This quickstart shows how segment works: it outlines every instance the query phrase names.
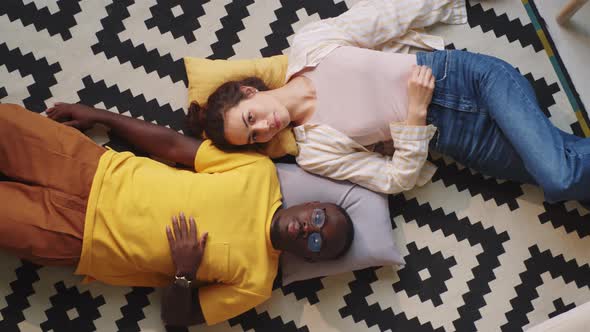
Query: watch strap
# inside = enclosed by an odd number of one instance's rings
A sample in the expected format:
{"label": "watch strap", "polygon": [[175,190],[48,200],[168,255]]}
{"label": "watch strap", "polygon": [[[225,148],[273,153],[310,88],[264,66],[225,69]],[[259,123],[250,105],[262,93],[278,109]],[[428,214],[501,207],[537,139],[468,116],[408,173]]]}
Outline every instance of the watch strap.
{"label": "watch strap", "polygon": [[181,287],[186,288],[190,288],[192,281],[184,276],[182,276],[176,275],[175,277],[174,284]]}

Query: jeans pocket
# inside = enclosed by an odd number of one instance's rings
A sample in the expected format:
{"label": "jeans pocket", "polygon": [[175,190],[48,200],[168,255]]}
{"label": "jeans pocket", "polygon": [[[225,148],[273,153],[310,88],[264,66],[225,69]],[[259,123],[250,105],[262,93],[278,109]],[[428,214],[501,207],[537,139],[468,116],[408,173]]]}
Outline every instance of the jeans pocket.
{"label": "jeans pocket", "polygon": [[445,108],[457,111],[472,113],[480,112],[471,98],[460,96],[450,93],[443,91],[437,91],[435,87],[435,90],[431,103],[437,105],[441,106]]}
{"label": "jeans pocket", "polygon": [[229,283],[232,279],[230,272],[230,243],[212,242],[214,243],[207,243],[207,248],[204,253],[202,261],[197,273],[197,279],[202,281],[213,282],[225,282]]}

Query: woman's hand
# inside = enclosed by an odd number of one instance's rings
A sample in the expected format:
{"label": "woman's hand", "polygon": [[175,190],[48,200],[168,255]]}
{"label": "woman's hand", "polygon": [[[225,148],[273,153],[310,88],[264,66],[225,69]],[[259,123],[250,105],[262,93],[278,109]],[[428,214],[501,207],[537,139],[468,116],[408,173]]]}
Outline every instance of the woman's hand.
{"label": "woman's hand", "polygon": [[46,112],[50,119],[61,122],[65,125],[71,126],[81,130],[87,130],[94,126],[98,120],[98,115],[102,111],[82,104],[70,104],[57,102],[54,106],[47,109]]}
{"label": "woman's hand", "polygon": [[208,235],[208,233],[204,233],[199,240],[197,237],[197,230],[196,223],[193,217],[189,217],[189,223],[187,223],[184,213],[180,213],[179,217],[174,216],[172,219],[172,228],[169,226],[166,227],[166,231],[174,264],[176,269],[176,276],[183,276],[189,280],[194,280],[198,269],[201,263],[203,256]]}
{"label": "woman's hand", "polygon": [[426,125],[426,118],[428,107],[431,101],[435,84],[435,79],[430,68],[426,66],[414,66],[408,82],[408,114],[406,123],[409,125],[418,126],[422,126]]}
{"label": "woman's hand", "polygon": [[374,144],[374,147],[373,152],[379,153],[379,154],[387,156],[392,156],[395,151],[394,145],[393,144],[393,140],[388,140],[390,141],[384,141]]}

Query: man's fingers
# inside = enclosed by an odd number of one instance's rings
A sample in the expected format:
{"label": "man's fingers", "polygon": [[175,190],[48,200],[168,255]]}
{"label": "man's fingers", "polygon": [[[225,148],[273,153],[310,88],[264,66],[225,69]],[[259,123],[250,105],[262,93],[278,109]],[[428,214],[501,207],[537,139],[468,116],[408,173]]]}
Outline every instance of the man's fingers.
{"label": "man's fingers", "polygon": [[59,116],[61,112],[60,111],[55,109],[56,108],[48,108],[46,111],[48,117],[54,120]]}
{"label": "man's fingers", "polygon": [[189,232],[189,236],[191,240],[197,238],[197,228],[195,220],[192,216],[189,219],[190,228]]}
{"label": "man's fingers", "polygon": [[183,212],[180,212],[179,219],[180,217],[180,229],[182,238],[186,238],[188,235],[188,226],[185,215]]}
{"label": "man's fingers", "polygon": [[174,242],[175,240],[173,236],[172,231],[169,225],[167,225],[166,228],[166,233],[168,240],[171,251],[172,251]]}
{"label": "man's fingers", "polygon": [[46,110],[47,116],[49,118],[55,121],[62,122],[66,120],[71,120],[71,115],[68,113],[60,109],[50,108]]}
{"label": "man's fingers", "polygon": [[172,232],[172,231],[169,225],[167,225],[166,228],[166,232],[169,242],[174,242],[174,238]]}
{"label": "man's fingers", "polygon": [[180,230],[179,221],[176,216],[173,216],[172,219],[173,219],[172,221],[174,233],[175,239],[178,240],[181,238],[181,234]]}
{"label": "man's fingers", "polygon": [[206,244],[208,236],[208,232],[205,232],[201,237],[200,243],[199,243],[201,250],[203,250],[204,251]]}
{"label": "man's fingers", "polygon": [[80,126],[80,122],[77,120],[70,120],[72,121],[67,121],[62,123],[63,125],[70,126],[75,128],[79,128]]}

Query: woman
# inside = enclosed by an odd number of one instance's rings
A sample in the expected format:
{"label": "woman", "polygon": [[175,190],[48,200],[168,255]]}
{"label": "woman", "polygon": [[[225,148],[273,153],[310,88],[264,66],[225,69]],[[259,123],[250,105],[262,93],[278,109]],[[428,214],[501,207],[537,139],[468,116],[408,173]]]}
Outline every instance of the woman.
{"label": "woman", "polygon": [[[226,83],[209,97],[207,109],[200,111],[202,123],[207,136],[222,150],[268,141],[282,129],[291,123],[300,151],[296,162],[307,171],[336,179],[346,179],[376,191],[390,193],[405,191],[429,181],[436,168],[426,160],[428,148],[450,156],[456,160],[485,174],[501,178],[541,185],[549,202],[573,199],[587,201],[590,195],[590,141],[564,132],[553,126],[542,113],[533,91],[527,80],[505,61],[488,56],[459,51],[422,52],[415,55],[381,52],[385,49],[402,49],[401,41],[426,41],[407,31],[437,22],[460,23],[465,21],[464,1],[448,1],[442,4],[429,1],[376,1],[360,3],[339,17],[310,24],[295,36],[291,51],[286,86],[268,92],[256,79]],[[393,139],[395,151],[391,159],[368,150],[362,146]]]}

